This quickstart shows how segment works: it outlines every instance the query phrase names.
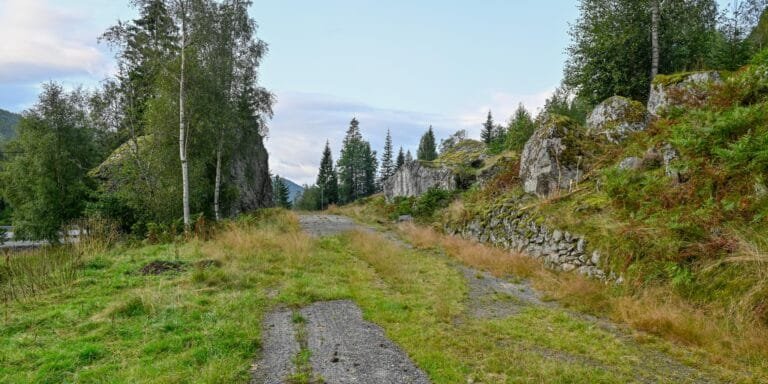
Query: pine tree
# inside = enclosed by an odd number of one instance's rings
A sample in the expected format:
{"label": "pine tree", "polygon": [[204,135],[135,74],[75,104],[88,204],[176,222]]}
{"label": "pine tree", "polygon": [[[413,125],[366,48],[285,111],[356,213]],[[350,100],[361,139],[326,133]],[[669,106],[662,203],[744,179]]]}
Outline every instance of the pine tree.
{"label": "pine tree", "polygon": [[393,152],[392,139],[391,134],[389,128],[385,139],[384,152],[382,156],[381,168],[380,177],[380,183],[383,183],[387,179],[394,174],[396,168],[393,157]]}
{"label": "pine tree", "polygon": [[405,163],[405,155],[402,147],[400,147],[396,162],[396,168],[394,169],[399,170]]}
{"label": "pine tree", "polygon": [[378,163],[376,151],[372,151],[369,143],[365,142],[363,149],[364,173],[363,196],[369,196],[379,192],[379,184],[377,181]]}
{"label": "pine tree", "polygon": [[329,143],[327,141],[323,154],[320,166],[320,170],[316,184],[320,191],[319,202],[319,207],[321,210],[331,204],[337,204],[339,199],[338,192],[338,177],[333,162],[332,154]]}
{"label": "pine tree", "polygon": [[408,164],[413,162],[414,160],[410,150],[408,150],[405,156],[405,163]]}
{"label": "pine tree", "polygon": [[488,111],[487,119],[483,126],[481,133],[481,138],[484,143],[488,145],[492,143],[494,136],[494,130],[495,126],[492,115],[491,111]]}
{"label": "pine tree", "polygon": [[277,207],[281,207],[289,210],[292,206],[290,199],[289,189],[283,180],[279,175],[275,175],[272,182],[273,190],[274,205]]}
{"label": "pine tree", "polygon": [[417,153],[417,159],[424,161],[434,161],[437,157],[436,143],[434,135],[432,126],[430,126],[427,132],[421,138],[419,147]]}

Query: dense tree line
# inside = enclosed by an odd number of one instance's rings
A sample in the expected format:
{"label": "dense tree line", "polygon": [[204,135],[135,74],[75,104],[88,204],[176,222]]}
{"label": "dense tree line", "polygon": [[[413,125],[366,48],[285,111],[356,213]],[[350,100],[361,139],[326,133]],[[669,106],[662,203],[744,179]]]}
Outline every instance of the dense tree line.
{"label": "dense tree line", "polygon": [[[14,208],[13,223],[29,236],[56,239],[58,229],[70,220],[87,214],[114,218],[125,228],[141,233],[149,222],[168,223],[180,219],[186,229],[191,225],[193,212],[219,218],[245,208],[268,204],[272,201],[266,154],[262,142],[272,110],[273,96],[258,85],[258,68],[267,48],[265,43],[255,37],[256,25],[247,12],[252,2],[244,0],[134,0],[139,18],[110,27],[100,39],[115,49],[118,68],[117,75],[92,94],[80,91],[66,93],[56,84],[46,85],[37,105],[24,114],[17,139],[8,145],[16,150],[3,164],[4,194]],[[262,180],[242,181],[245,174]],[[246,193],[251,201],[246,204],[242,201]]]}
{"label": "dense tree line", "polygon": [[565,70],[565,85],[587,104],[594,105],[611,96],[620,95],[643,101],[647,99],[652,78],[657,74],[706,69],[736,69],[744,64],[762,44],[761,34],[750,33],[758,23],[766,5],[766,0],[752,0],[734,1],[730,7],[719,12],[715,0],[580,0],[580,18],[570,30],[572,42],[568,49],[569,57]]}

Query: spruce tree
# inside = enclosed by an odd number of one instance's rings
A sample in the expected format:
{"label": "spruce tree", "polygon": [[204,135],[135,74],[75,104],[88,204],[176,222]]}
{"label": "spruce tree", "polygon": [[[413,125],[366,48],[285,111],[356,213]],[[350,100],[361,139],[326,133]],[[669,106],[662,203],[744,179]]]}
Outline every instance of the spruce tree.
{"label": "spruce tree", "polygon": [[481,138],[484,143],[490,146],[494,138],[494,129],[495,127],[491,111],[489,110],[486,121],[483,125],[481,133]]}
{"label": "spruce tree", "polygon": [[405,163],[408,164],[414,161],[413,157],[410,150],[408,150],[405,156]]}
{"label": "spruce tree", "polygon": [[436,144],[432,126],[430,126],[427,132],[421,138],[419,147],[417,153],[417,159],[424,161],[432,161],[436,159],[437,155]]}
{"label": "spruce tree", "polygon": [[521,103],[512,118],[510,119],[507,130],[505,146],[509,149],[517,151],[522,150],[526,143],[535,131],[535,125],[530,114]]}
{"label": "spruce tree", "polygon": [[287,186],[279,175],[275,175],[272,182],[273,190],[274,205],[277,207],[281,207],[283,208],[290,209],[292,205],[290,201],[290,196],[289,191]]}
{"label": "spruce tree", "polygon": [[388,128],[387,133],[385,140],[384,151],[382,157],[380,176],[380,181],[381,183],[393,175],[396,169],[393,156],[393,150],[391,133]]}
{"label": "spruce tree", "polygon": [[400,147],[396,162],[396,168],[394,169],[399,170],[405,163],[405,155],[402,147]]}
{"label": "spruce tree", "polygon": [[376,152],[371,150],[370,145],[367,141],[363,140],[357,119],[353,118],[351,122],[342,146],[341,155],[338,162],[339,184],[339,197],[340,203],[349,203],[376,192],[376,179],[378,163],[376,159]]}
{"label": "spruce tree", "polygon": [[317,187],[320,191],[319,201],[320,209],[325,209],[329,204],[338,204],[338,178],[336,170],[333,163],[332,154],[329,143],[327,141],[326,144],[321,161],[319,173],[317,181]]}

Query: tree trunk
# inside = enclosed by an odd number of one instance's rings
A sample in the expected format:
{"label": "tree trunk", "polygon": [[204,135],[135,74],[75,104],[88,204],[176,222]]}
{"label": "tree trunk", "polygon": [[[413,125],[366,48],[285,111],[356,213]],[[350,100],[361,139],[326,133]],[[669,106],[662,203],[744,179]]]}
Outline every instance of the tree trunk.
{"label": "tree trunk", "polygon": [[188,133],[186,124],[185,107],[186,96],[185,91],[185,68],[186,28],[186,11],[182,2],[181,7],[181,58],[179,84],[179,117],[180,121],[179,130],[179,149],[182,172],[183,204],[183,217],[185,233],[188,233],[190,229],[189,183],[189,178],[187,152],[187,137]]}
{"label": "tree trunk", "polygon": [[660,0],[651,0],[651,15],[652,19],[651,28],[652,60],[651,67],[651,82],[658,75],[660,50],[659,45],[659,34],[660,12]]}
{"label": "tree trunk", "polygon": [[214,196],[214,210],[215,220],[218,221],[221,219],[220,208],[220,196],[221,180],[222,158],[222,141],[220,140],[217,150],[216,169],[215,181]]}

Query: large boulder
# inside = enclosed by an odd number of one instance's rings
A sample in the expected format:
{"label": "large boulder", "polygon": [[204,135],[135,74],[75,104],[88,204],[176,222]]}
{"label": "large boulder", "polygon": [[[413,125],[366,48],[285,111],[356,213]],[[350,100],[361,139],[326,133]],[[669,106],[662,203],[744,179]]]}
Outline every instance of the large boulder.
{"label": "large boulder", "polygon": [[229,186],[236,191],[229,205],[229,216],[233,217],[239,214],[253,211],[257,209],[273,206],[272,186],[268,162],[268,153],[264,145],[263,135],[255,132],[246,132],[241,135],[234,149],[229,170]]}
{"label": "large boulder", "polygon": [[642,103],[619,96],[614,96],[598,104],[587,118],[587,135],[598,137],[604,136],[607,141],[616,144],[622,141],[631,133],[641,131],[646,128],[646,109]]}
{"label": "large boulder", "polygon": [[719,72],[713,71],[706,71],[669,75],[658,75],[653,81],[647,107],[648,112],[652,116],[657,117],[664,113],[668,108],[678,106],[687,106],[696,107],[705,104],[708,100],[711,93],[711,85],[722,84],[723,80]]}
{"label": "large boulder", "polygon": [[388,201],[392,201],[396,197],[410,197],[419,196],[431,189],[436,188],[451,191],[456,189],[456,182],[454,172],[449,168],[419,161],[413,161],[403,165],[395,174],[383,182],[383,188],[385,196]]}
{"label": "large boulder", "polygon": [[521,155],[520,176],[525,192],[535,194],[541,197],[545,197],[562,190],[567,190],[580,180],[583,173],[585,156],[584,149],[584,135],[580,127],[574,122],[566,117],[554,115],[545,119],[526,144]]}

